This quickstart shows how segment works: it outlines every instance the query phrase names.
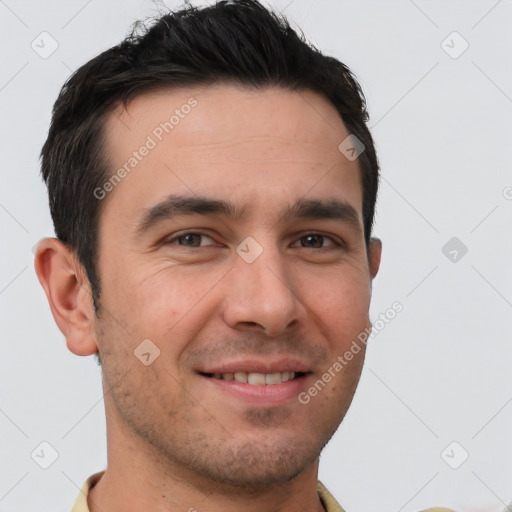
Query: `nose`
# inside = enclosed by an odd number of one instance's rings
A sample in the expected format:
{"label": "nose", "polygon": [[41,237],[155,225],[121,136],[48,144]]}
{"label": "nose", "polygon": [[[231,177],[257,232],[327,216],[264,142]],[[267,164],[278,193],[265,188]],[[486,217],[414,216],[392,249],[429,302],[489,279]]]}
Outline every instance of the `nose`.
{"label": "nose", "polygon": [[297,327],[304,319],[304,308],[294,289],[294,282],[289,269],[277,250],[271,254],[271,250],[267,249],[254,261],[250,264],[236,254],[233,271],[229,273],[229,281],[226,285],[227,292],[223,305],[223,317],[226,324],[233,329],[240,331],[259,331],[270,337],[277,336]]}

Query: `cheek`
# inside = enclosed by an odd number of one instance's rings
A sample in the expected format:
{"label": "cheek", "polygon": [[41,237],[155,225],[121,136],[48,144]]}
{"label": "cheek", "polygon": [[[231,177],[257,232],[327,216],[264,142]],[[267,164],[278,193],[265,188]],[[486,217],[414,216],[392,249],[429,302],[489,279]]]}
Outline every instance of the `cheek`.
{"label": "cheek", "polygon": [[191,271],[178,265],[171,266],[168,262],[144,269],[134,273],[135,263],[130,270],[121,268],[118,272],[130,277],[121,284],[115,292],[116,299],[132,329],[164,346],[170,345],[176,350],[180,349],[179,344],[184,344],[193,337],[211,318],[216,306],[212,300],[216,286],[220,284],[224,274],[216,270],[205,272]]}
{"label": "cheek", "polygon": [[306,297],[308,307],[321,319],[327,324],[334,333],[349,333],[354,334],[353,330],[359,331],[365,328],[369,322],[368,314],[371,294],[370,289],[369,278],[366,271],[357,271],[355,272],[325,274],[322,278],[316,277],[303,284],[304,290],[308,290]]}

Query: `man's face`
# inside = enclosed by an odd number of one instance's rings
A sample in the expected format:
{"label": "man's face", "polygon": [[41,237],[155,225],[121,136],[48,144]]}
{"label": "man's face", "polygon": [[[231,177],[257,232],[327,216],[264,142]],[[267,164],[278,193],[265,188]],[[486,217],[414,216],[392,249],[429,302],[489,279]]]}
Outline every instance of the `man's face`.
{"label": "man's face", "polygon": [[[372,276],[363,235],[361,183],[357,161],[351,162],[340,153],[338,146],[349,134],[332,105],[316,94],[275,89],[254,90],[219,85],[200,90],[166,91],[142,95],[110,117],[105,125],[106,149],[113,173],[138,152],[128,174],[108,193],[100,219],[98,267],[102,285],[101,310],[95,329],[104,374],[109,435],[135,443],[161,465],[179,467],[184,475],[237,485],[258,487],[287,481],[316,461],[320,451],[339,425],[352,399],[363,365],[364,347],[306,404],[298,399],[343,355],[360,333],[370,326],[368,316]],[[174,115],[171,129],[157,129]]]}

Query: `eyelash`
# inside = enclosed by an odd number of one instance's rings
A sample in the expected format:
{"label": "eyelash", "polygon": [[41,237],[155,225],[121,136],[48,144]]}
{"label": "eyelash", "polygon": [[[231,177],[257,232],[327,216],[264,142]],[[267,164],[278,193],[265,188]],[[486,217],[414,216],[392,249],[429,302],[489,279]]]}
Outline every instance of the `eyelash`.
{"label": "eyelash", "polygon": [[[325,240],[329,240],[332,242],[332,246],[340,248],[343,247],[344,244],[337,241],[334,238],[324,234],[316,232],[307,232],[300,236],[294,243],[298,242],[302,239],[310,236],[314,236],[321,237]],[[205,234],[193,231],[189,231],[180,234],[164,242],[165,245],[174,244],[178,240],[185,237],[189,235],[194,235],[202,237],[206,237],[213,241],[212,237]],[[182,247],[195,249],[206,246],[196,246],[198,247],[175,244]],[[328,247],[321,247],[315,249],[325,249]],[[309,247],[299,247],[303,249],[307,249]]]}

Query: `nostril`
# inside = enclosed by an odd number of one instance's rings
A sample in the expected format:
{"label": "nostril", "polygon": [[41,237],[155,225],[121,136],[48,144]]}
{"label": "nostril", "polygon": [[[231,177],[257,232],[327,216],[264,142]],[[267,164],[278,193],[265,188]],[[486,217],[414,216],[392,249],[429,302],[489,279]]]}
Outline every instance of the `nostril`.
{"label": "nostril", "polygon": [[256,322],[250,321],[243,321],[239,323],[245,327],[255,328],[260,329],[264,329],[262,325]]}

